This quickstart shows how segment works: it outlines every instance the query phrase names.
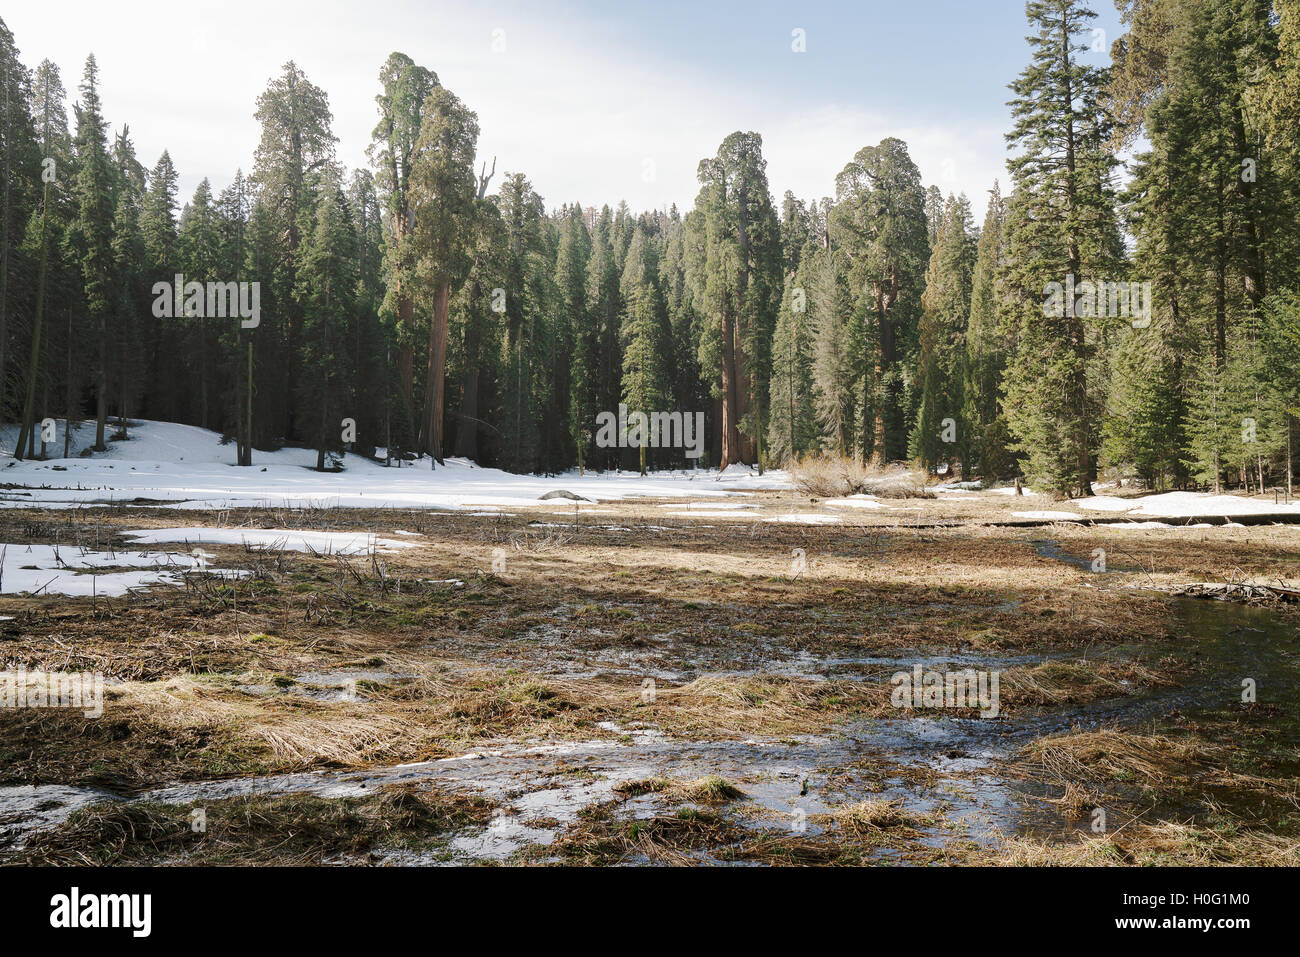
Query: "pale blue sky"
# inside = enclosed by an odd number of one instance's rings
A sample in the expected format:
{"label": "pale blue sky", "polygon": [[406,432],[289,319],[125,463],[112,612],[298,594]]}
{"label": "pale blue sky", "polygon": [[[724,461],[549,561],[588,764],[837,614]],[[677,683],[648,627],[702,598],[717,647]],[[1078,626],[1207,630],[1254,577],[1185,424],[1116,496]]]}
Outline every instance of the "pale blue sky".
{"label": "pale blue sky", "polygon": [[[219,188],[250,163],[259,131],[252,117],[255,98],[283,62],[292,58],[329,94],[343,163],[361,166],[376,116],[377,71],[389,52],[400,49],[431,69],[480,116],[480,155],[498,158],[498,171],[525,172],[550,206],[570,199],[598,205],[625,199],[635,209],[693,202],[696,165],[733,129],[754,129],[763,135],[774,197],[788,188],[806,199],[832,193],[834,176],[859,148],[892,134],[907,140],[925,180],[948,192],[967,191],[981,216],[985,192],[996,176],[1004,181],[1007,84],[1028,62],[1023,0],[865,0],[837,3],[576,2],[552,3],[370,0],[360,3],[203,2],[179,5],[159,0],[122,4],[66,0],[57,5],[28,3],[3,14],[29,67],[46,55],[60,64],[68,90],[75,91],[86,52],[94,51],[100,64],[106,113],[115,126],[128,121],[141,159],[150,166],[166,146],[180,170],[184,198],[205,174]],[[1120,31],[1112,0],[1094,3],[1107,48]],[[807,52],[792,52],[792,30],[805,30]]]}

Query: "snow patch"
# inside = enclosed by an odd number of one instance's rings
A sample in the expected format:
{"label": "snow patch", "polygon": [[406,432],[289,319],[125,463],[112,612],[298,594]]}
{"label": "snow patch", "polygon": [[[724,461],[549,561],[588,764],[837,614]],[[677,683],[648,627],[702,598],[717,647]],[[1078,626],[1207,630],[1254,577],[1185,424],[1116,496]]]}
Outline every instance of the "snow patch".
{"label": "snow patch", "polygon": [[198,526],[125,531],[121,534],[138,543],[147,544],[170,542],[240,545],[259,550],[281,550],[343,555],[368,554],[372,551],[390,551],[417,546],[414,542],[379,537],[370,533],[314,531],[275,529],[228,528],[223,529]]}
{"label": "snow patch", "polygon": [[238,571],[216,571],[208,569],[206,556],[201,553],[190,555],[164,552],[92,551],[76,547],[35,544],[0,544],[0,594],[56,594],[68,596],[121,596],[131,589],[163,584],[180,584],[180,572],[198,571],[232,577],[246,574]]}

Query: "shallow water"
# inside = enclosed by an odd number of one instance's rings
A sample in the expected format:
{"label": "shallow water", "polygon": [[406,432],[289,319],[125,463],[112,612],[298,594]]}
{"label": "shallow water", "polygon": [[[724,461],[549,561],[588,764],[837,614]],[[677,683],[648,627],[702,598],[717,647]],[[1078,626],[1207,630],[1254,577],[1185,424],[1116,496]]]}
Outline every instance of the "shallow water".
{"label": "shallow water", "polygon": [[[57,785],[0,789],[0,845],[16,846],[32,831],[57,826],[78,808],[103,800],[157,801],[188,805],[234,798],[302,793],[328,798],[359,797],[391,784],[416,783],[482,796],[502,806],[488,826],[459,832],[440,853],[380,852],[382,863],[417,864],[451,860],[504,859],[530,845],[547,845],[587,807],[614,800],[618,783],[656,777],[687,781],[717,774],[741,789],[747,797],[733,809],[750,827],[818,832],[818,815],[866,798],[890,799],[921,815],[941,809],[949,826],[924,827],[923,843],[936,847],[959,838],[989,845],[1004,835],[1061,833],[1071,827],[1047,801],[1042,787],[1006,776],[1002,764],[1022,746],[1042,736],[1112,725],[1131,727],[1165,719],[1176,711],[1188,714],[1222,712],[1240,703],[1242,679],[1255,679],[1261,704],[1283,702],[1300,686],[1300,628],[1271,609],[1187,598],[1174,598],[1171,652],[1202,664],[1191,683],[1073,706],[1028,710],[1000,720],[930,716],[864,720],[827,735],[794,738],[691,742],[670,738],[651,728],[601,727],[611,736],[564,742],[509,742],[449,759],[348,772],[311,772],[177,785],[127,796]],[[765,673],[847,677],[853,672],[906,670],[916,663],[937,670],[946,665],[993,668],[1044,661],[1043,656],[939,655],[836,657],[801,654],[765,664]],[[675,805],[648,793],[619,804],[615,814],[626,819],[650,816]],[[1280,744],[1300,749],[1300,727],[1293,718],[1271,726]],[[298,676],[319,686],[360,678],[362,671]],[[1035,542],[1040,553],[1088,569],[1091,562],[1060,554],[1054,542]],[[634,659],[616,662],[633,674]]]}

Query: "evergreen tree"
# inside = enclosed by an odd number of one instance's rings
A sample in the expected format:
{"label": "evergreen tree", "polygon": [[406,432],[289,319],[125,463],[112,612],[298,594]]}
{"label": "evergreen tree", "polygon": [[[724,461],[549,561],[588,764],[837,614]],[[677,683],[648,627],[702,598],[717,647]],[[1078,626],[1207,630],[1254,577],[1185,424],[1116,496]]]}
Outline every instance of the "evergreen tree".
{"label": "evergreen tree", "polygon": [[376,185],[386,214],[384,220],[385,238],[383,270],[387,293],[384,308],[396,318],[397,364],[404,406],[400,417],[414,421],[414,357],[416,341],[415,314],[417,285],[417,257],[414,247],[415,210],[410,184],[417,143],[424,125],[424,108],[430,94],[438,85],[438,77],[434,72],[418,65],[407,54],[391,53],[378,75],[384,90],[376,97],[380,119],[372,135],[369,155],[376,168]]}
{"label": "evergreen tree", "polygon": [[300,338],[304,307],[296,297],[298,290],[307,288],[297,281],[296,272],[302,235],[315,227],[313,186],[323,179],[337,178],[335,162],[335,138],[331,130],[332,117],[327,94],[308,79],[292,60],[288,62],[258,98],[255,116],[262,129],[255,155],[252,175],[275,235],[273,284],[280,289],[291,290],[274,321],[259,326],[259,340],[278,338],[275,360],[281,363],[280,373],[268,385],[267,392],[278,392],[273,408],[277,421],[271,427],[276,435],[297,435],[294,383],[300,379],[297,361],[302,349]]}
{"label": "evergreen tree", "polygon": [[[1017,348],[1007,370],[1005,409],[1022,465],[1032,480],[1057,493],[1089,495],[1097,468],[1099,396],[1088,375],[1094,370],[1102,323],[1074,299],[1074,289],[1083,282],[1118,282],[1120,246],[1110,179],[1114,160],[1106,150],[1112,127],[1100,100],[1107,73],[1083,60],[1089,43],[1082,39],[1095,15],[1081,0],[1032,0],[1027,4],[1032,62],[1012,85],[1014,126],[1006,139],[1023,151],[1008,163],[1016,186],[1004,225],[1009,262],[1003,278],[1008,288],[1006,321],[1013,324]],[[1065,290],[1055,303],[1043,304],[1051,282]]]}
{"label": "evergreen tree", "polygon": [[313,226],[301,247],[296,271],[300,285],[296,295],[304,307],[302,379],[298,383],[301,406],[309,416],[312,443],[317,450],[317,470],[326,470],[328,453],[342,451],[341,424],[345,387],[336,356],[348,333],[348,318],[354,309],[357,284],[356,238],[346,200],[337,181],[327,184],[315,213]]}
{"label": "evergreen tree", "polygon": [[570,416],[579,468],[595,459],[594,435],[599,391],[599,327],[588,310],[587,291],[587,270],[591,255],[591,238],[582,219],[580,204],[562,210],[555,273],[555,281],[560,297],[560,306],[572,343],[572,363],[569,376]]}
{"label": "evergreen tree", "polygon": [[111,242],[113,258],[112,269],[114,284],[111,319],[112,334],[110,342],[110,385],[118,412],[118,428],[114,438],[128,439],[128,420],[139,397],[143,346],[139,316],[149,313],[151,299],[143,270],[144,250],[139,225],[145,188],[145,172],[135,155],[128,130],[125,126],[115,140],[113,154],[116,177],[116,200]]}
{"label": "evergreen tree", "polygon": [[[657,285],[657,270],[647,251],[648,244],[644,234],[639,228],[634,232],[626,258],[619,292],[624,306],[621,337],[623,348],[622,400],[627,406],[630,418],[636,413],[648,417],[651,412],[666,410],[670,393],[663,361],[667,353],[661,302]],[[646,473],[648,444],[651,437],[645,428],[639,438],[638,463],[642,475]],[[629,445],[639,437],[631,434]]]}
{"label": "evergreen tree", "polygon": [[812,322],[812,374],[814,385],[816,419],[819,428],[822,448],[842,457],[852,453],[859,431],[857,424],[859,413],[855,385],[860,377],[861,362],[855,360],[855,351],[850,347],[853,319],[846,264],[839,250],[825,248],[817,251],[804,265],[809,279]]}
{"label": "evergreen tree", "polygon": [[112,310],[114,284],[112,238],[115,201],[113,175],[107,144],[107,124],[103,116],[98,89],[98,69],[94,56],[87,57],[80,91],[82,99],[76,107],[77,132],[74,144],[76,171],[73,187],[76,209],[71,238],[81,270],[86,331],[94,345],[92,356],[96,409],[95,451],[106,451],[105,432],[108,401],[109,321]]}
{"label": "evergreen tree", "polygon": [[976,470],[986,480],[1009,477],[1016,467],[1007,446],[1008,430],[1000,399],[1000,386],[1010,348],[999,322],[1000,304],[1004,294],[998,278],[1004,272],[1004,242],[1003,235],[1005,208],[999,186],[996,181],[990,192],[986,214],[978,239],[976,260],[972,276],[970,312],[966,335],[966,369],[963,388],[964,404],[963,419],[970,433],[970,451]]}
{"label": "evergreen tree", "polygon": [[[613,217],[608,207],[603,207],[591,235],[592,251],[587,264],[585,294],[587,306],[586,332],[578,335],[578,371],[575,377],[575,393],[597,410],[616,412],[621,393],[622,358],[619,336],[619,320],[622,310],[619,294],[619,277],[613,240]],[[595,452],[603,468],[618,467],[618,449]],[[592,420],[583,422],[585,428],[594,429],[594,415]]]}
{"label": "evergreen tree", "polygon": [[791,461],[811,448],[816,434],[815,411],[812,378],[812,342],[808,311],[808,290],[802,283],[800,270],[788,277],[786,294],[777,322],[773,340],[773,368],[770,389],[770,413],[768,425],[768,454],[776,461]]}
{"label": "evergreen tree", "polygon": [[473,164],[479,128],[475,114],[446,88],[436,86],[425,101],[421,131],[415,147],[409,187],[414,214],[413,242],[420,260],[420,273],[429,290],[432,307],[429,331],[425,402],[420,432],[422,449],[430,454],[434,463],[442,464],[444,423],[447,328],[451,294],[468,272],[469,260],[466,249],[477,191]]}
{"label": "evergreen tree", "polygon": [[10,317],[16,290],[10,276],[24,278],[30,267],[22,253],[22,234],[25,224],[40,201],[42,190],[37,173],[42,167],[31,107],[32,86],[30,73],[19,60],[13,35],[0,18],[0,172],[0,416],[8,409],[11,345]]}
{"label": "evergreen tree", "polygon": [[694,212],[685,221],[689,236],[688,276],[697,308],[711,319],[700,347],[700,364],[721,403],[721,468],[737,462],[753,464],[759,461],[758,437],[762,434],[765,401],[771,366],[770,344],[783,288],[779,243],[780,229],[769,194],[759,134],[736,132],[725,138],[715,157],[702,160],[697,174],[701,185]]}
{"label": "evergreen tree", "polygon": [[832,237],[848,259],[857,352],[860,358],[860,432],[858,450],[861,457],[883,463],[905,456],[911,403],[908,376],[914,362],[925,270],[929,255],[928,229],[921,177],[902,140],[889,137],[876,146],[863,148],[836,178],[837,198],[830,218]]}
{"label": "evergreen tree", "polygon": [[508,239],[497,202],[478,198],[476,212],[472,220],[474,232],[470,253],[471,263],[467,279],[457,296],[452,313],[455,333],[452,337],[456,378],[459,383],[459,410],[455,424],[455,455],[487,462],[499,462],[503,453],[500,430],[494,423],[500,420],[501,404],[498,398],[502,387],[501,355],[497,347],[503,332],[499,317],[509,301],[505,286],[509,255]]}
{"label": "evergreen tree", "polygon": [[930,259],[922,301],[923,313],[920,325],[920,365],[917,382],[921,405],[909,443],[909,454],[929,469],[956,458],[962,462],[963,478],[969,469],[969,438],[973,425],[962,418],[965,405],[963,391],[967,358],[966,335],[971,301],[976,248],[969,200],[964,195],[947,200],[944,216]]}
{"label": "evergreen tree", "polygon": [[[229,281],[220,272],[222,262],[220,225],[214,205],[209,181],[205,178],[199,184],[190,203],[183,210],[178,233],[179,254],[187,284],[192,281],[201,283]],[[218,329],[214,320],[203,309],[196,315],[186,315],[178,325],[185,337],[182,355],[186,357],[186,365],[191,371],[189,412],[187,416],[204,428],[212,428],[219,389],[216,383]]]}

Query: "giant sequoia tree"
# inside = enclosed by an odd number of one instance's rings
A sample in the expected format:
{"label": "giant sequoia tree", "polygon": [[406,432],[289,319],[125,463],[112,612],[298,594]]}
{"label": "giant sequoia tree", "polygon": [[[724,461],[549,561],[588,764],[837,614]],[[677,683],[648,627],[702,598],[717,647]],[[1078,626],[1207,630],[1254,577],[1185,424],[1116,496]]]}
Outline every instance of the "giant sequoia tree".
{"label": "giant sequoia tree", "polygon": [[848,279],[861,357],[860,455],[881,463],[905,456],[910,401],[906,391],[916,344],[924,277],[930,251],[924,191],[918,170],[901,140],[889,137],[876,146],[862,148],[838,176],[836,204],[830,218],[833,239],[843,251],[849,265]]}
{"label": "giant sequoia tree", "polygon": [[386,213],[384,220],[384,274],[387,292],[386,306],[397,319],[397,363],[401,384],[404,419],[414,422],[414,375],[416,272],[417,259],[414,247],[415,210],[410,183],[417,142],[423,129],[425,104],[438,82],[437,74],[417,64],[407,55],[395,51],[388,58],[380,72],[381,93],[376,96],[380,117],[369,148],[369,156],[376,169],[378,191]]}
{"label": "giant sequoia tree", "polygon": [[721,400],[720,436],[721,468],[740,461],[748,465],[758,461],[758,439],[762,430],[763,402],[770,377],[770,341],[782,288],[779,226],[769,193],[759,134],[736,132],[725,138],[715,157],[702,160],[697,173],[701,186],[695,209],[687,219],[690,273],[696,307],[711,318],[700,352],[702,369],[713,381],[714,395]]}
{"label": "giant sequoia tree", "polygon": [[447,333],[451,291],[463,280],[471,262],[466,250],[472,233],[471,223],[478,188],[473,166],[479,128],[476,117],[447,89],[437,86],[428,96],[423,109],[423,119],[412,162],[410,189],[414,218],[414,242],[419,258],[419,275],[431,293],[432,306],[429,333],[425,404],[420,433],[421,447],[440,465],[442,460]]}

